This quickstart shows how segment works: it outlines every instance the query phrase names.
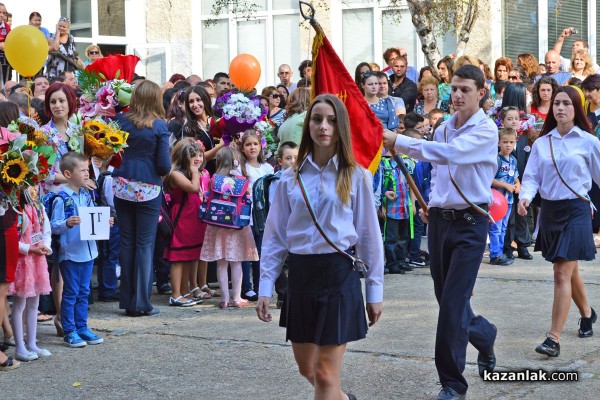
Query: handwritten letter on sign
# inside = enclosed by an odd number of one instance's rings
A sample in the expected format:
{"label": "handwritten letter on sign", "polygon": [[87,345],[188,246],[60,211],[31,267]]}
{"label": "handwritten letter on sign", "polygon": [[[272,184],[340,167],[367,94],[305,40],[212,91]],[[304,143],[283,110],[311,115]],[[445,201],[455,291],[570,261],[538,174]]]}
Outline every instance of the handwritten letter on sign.
{"label": "handwritten letter on sign", "polygon": [[79,207],[79,215],[81,219],[80,230],[80,236],[81,240],[109,240],[110,228],[109,222],[110,216],[110,207]]}

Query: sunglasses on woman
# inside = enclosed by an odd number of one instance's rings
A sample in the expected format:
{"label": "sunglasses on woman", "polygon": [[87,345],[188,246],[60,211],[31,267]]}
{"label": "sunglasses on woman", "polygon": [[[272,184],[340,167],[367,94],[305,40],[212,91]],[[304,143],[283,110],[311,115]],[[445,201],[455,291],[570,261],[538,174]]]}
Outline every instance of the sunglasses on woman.
{"label": "sunglasses on woman", "polygon": [[91,55],[98,55],[101,53],[98,51],[89,51],[88,54]]}
{"label": "sunglasses on woman", "polygon": [[279,98],[279,94],[275,93],[274,93],[270,96],[274,99],[275,99]]}
{"label": "sunglasses on woman", "polygon": [[520,76],[516,75],[518,76],[513,75],[509,75],[509,80],[511,80],[515,81],[519,80]]}

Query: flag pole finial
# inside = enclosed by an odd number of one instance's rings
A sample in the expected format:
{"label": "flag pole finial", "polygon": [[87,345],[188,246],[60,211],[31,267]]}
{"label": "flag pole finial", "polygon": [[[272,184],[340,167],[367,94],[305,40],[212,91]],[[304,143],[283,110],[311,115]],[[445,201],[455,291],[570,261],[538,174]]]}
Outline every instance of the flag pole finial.
{"label": "flag pole finial", "polygon": [[[303,18],[308,21],[318,34],[324,35],[324,31],[318,22],[315,17],[315,10],[312,4],[305,1],[299,1],[300,13]],[[301,6],[306,6],[310,10],[310,14],[305,13],[305,9]]]}

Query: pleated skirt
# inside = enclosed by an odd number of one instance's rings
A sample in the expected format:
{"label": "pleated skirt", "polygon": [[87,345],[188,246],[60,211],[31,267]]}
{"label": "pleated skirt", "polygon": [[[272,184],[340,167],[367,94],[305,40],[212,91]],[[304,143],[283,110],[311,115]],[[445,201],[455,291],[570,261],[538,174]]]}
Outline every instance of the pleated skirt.
{"label": "pleated skirt", "polygon": [[306,255],[289,254],[288,261],[289,268],[288,287],[280,318],[280,326],[286,327],[286,340],[295,343],[311,343],[319,345],[339,345],[365,338],[368,329],[359,273],[353,269],[349,258],[337,253],[326,254]]}
{"label": "pleated skirt", "polygon": [[542,199],[541,206],[539,231],[535,246],[535,251],[541,251],[543,256],[547,261],[554,262],[559,259],[570,261],[582,260],[589,261],[595,258],[596,251],[593,239],[591,209],[589,203],[579,199],[573,199],[553,201]]}

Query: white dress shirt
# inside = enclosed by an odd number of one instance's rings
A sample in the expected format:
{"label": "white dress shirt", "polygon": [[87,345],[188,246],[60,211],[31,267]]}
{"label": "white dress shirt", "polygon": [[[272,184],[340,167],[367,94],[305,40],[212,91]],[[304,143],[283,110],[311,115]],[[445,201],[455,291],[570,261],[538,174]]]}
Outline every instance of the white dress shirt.
{"label": "white dress shirt", "polygon": [[[301,166],[301,174],[308,198],[317,220],[332,242],[343,251],[355,245],[358,257],[370,267],[365,274],[366,298],[367,303],[375,303],[383,301],[383,267],[384,263],[382,238],[374,205],[372,190],[372,177],[364,168],[357,167],[353,175],[350,196],[350,203],[346,205],[341,202],[336,192],[336,180],[338,168],[338,163],[336,155],[322,168],[317,167],[310,154]],[[274,285],[288,253],[307,255],[337,253],[321,235],[315,226],[304,200],[299,185],[296,181],[293,169],[289,168],[282,173],[267,219],[262,245],[259,296],[271,297]]]}
{"label": "white dress shirt", "polygon": [[571,188],[585,198],[591,187],[592,178],[596,183],[600,183],[600,140],[593,135],[575,126],[565,136],[561,136],[556,128],[535,141],[523,176],[521,192],[518,197],[531,201],[538,191],[543,199],[550,200],[561,200],[578,198],[575,194],[565,186],[559,177],[551,157],[549,138],[551,138],[556,162],[561,175]]}
{"label": "white dress shirt", "polygon": [[[432,163],[432,175],[429,207],[457,209],[464,209],[469,207],[450,180],[448,165],[455,181],[466,197],[474,204],[490,204],[492,200],[491,186],[497,170],[498,138],[498,129],[492,120],[486,116],[480,108],[464,125],[457,129],[455,127],[457,113],[435,131],[433,141],[425,141],[408,137],[403,135],[398,135],[395,144],[395,150],[414,158]],[[444,138],[444,129],[447,129],[447,144]]]}

